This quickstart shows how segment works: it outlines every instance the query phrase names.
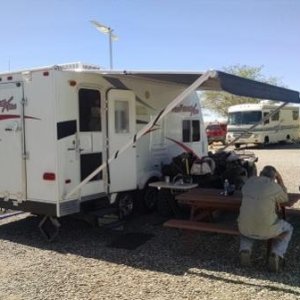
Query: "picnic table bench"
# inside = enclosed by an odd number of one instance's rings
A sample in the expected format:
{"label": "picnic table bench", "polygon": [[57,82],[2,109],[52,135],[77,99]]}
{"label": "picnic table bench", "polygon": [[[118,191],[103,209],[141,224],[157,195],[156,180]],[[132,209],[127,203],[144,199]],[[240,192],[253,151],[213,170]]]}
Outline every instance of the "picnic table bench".
{"label": "picnic table bench", "polygon": [[[212,232],[236,235],[240,234],[239,233],[236,221],[229,223],[216,223],[212,213],[218,210],[224,210],[238,213],[242,199],[242,195],[241,191],[237,191],[232,195],[228,196],[224,196],[221,190],[217,189],[194,188],[187,192],[180,194],[175,197],[178,202],[190,207],[190,216],[188,220],[172,219],[165,222],[163,226],[187,230]],[[282,217],[286,219],[286,214],[300,214],[300,209],[285,208],[284,203],[281,207],[282,211]],[[288,193],[289,199],[300,199],[300,193]],[[202,222],[206,218],[209,217],[207,222]]]}
{"label": "picnic table bench", "polygon": [[237,224],[225,224],[206,222],[202,222],[187,220],[174,219],[170,219],[164,223],[164,226],[174,228],[178,228],[188,230],[211,232],[227,234],[232,235],[240,235]]}
{"label": "picnic table bench", "polygon": [[[230,223],[214,222],[213,213],[217,210],[225,210],[234,212],[238,212],[241,204],[242,196],[241,191],[237,191],[232,195],[228,196],[224,196],[221,190],[213,189],[196,188],[187,192],[180,194],[175,197],[178,202],[182,204],[190,206],[190,217],[188,220],[176,219],[171,219],[165,222],[163,226],[167,227],[181,229],[181,230],[193,232],[197,231],[217,233],[232,235],[240,235],[237,224],[236,219]],[[300,209],[286,209],[284,205],[281,206],[282,212],[282,217],[286,219],[286,210],[289,213],[300,213]],[[288,193],[290,199],[300,199],[300,193]],[[267,253],[270,253],[273,239],[267,240]],[[208,216],[208,221],[202,221]]]}

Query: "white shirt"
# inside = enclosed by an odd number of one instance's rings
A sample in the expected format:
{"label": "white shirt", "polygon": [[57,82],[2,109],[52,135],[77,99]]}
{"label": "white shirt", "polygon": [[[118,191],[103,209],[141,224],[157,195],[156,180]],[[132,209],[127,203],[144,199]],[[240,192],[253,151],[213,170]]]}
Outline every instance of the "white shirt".
{"label": "white shirt", "polygon": [[244,235],[251,238],[260,239],[268,239],[278,235],[282,232],[280,226],[278,216],[276,212],[276,208],[281,203],[288,202],[288,196],[281,186],[269,178],[262,176],[256,177],[250,177],[242,188],[242,195],[243,195],[238,222],[239,231]]}

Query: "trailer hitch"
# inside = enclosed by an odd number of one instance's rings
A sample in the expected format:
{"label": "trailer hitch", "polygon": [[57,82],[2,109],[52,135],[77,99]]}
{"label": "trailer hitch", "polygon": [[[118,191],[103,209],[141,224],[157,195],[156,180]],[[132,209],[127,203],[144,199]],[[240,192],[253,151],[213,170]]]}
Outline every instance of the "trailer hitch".
{"label": "trailer hitch", "polygon": [[43,235],[44,235],[49,242],[53,241],[58,234],[59,233],[59,229],[61,226],[61,225],[56,217],[48,216],[46,215],[41,221],[38,226]]}

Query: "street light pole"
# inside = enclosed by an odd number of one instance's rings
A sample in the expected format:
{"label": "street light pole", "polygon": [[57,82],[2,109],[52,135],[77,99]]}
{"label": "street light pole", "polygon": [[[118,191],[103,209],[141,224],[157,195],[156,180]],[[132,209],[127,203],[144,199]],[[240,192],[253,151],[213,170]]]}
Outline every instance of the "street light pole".
{"label": "street light pole", "polygon": [[110,61],[110,68],[112,71],[113,67],[113,62],[112,47],[112,31],[110,27],[109,29],[109,45]]}
{"label": "street light pole", "polygon": [[110,65],[110,69],[113,69],[113,59],[112,42],[113,40],[117,40],[118,38],[117,36],[113,34],[113,29],[110,27],[101,24],[96,21],[90,21],[96,28],[99,31],[105,34],[108,34],[109,42],[109,53]]}

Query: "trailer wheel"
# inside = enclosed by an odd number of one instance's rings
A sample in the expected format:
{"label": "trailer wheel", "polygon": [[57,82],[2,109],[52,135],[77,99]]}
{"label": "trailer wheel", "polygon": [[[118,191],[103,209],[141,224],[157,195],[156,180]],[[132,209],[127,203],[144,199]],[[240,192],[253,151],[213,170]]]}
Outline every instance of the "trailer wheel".
{"label": "trailer wheel", "polygon": [[146,186],[143,191],[142,194],[142,203],[143,209],[142,207],[143,212],[149,213],[154,211],[157,207],[158,197],[158,189],[153,187]]}
{"label": "trailer wheel", "polygon": [[165,189],[163,189],[159,191],[158,196],[158,201],[157,206],[158,214],[164,217],[172,217],[175,215],[174,210],[175,212],[175,207],[177,207],[177,204],[174,198],[174,194],[173,196],[170,191]]}
{"label": "trailer wheel", "polygon": [[235,148],[238,148],[236,149],[240,148],[240,145],[242,144],[236,143],[235,144]]}
{"label": "trailer wheel", "polygon": [[120,220],[128,219],[133,215],[134,207],[134,199],[132,194],[130,193],[120,193],[117,197],[116,203],[118,211],[118,215]]}

